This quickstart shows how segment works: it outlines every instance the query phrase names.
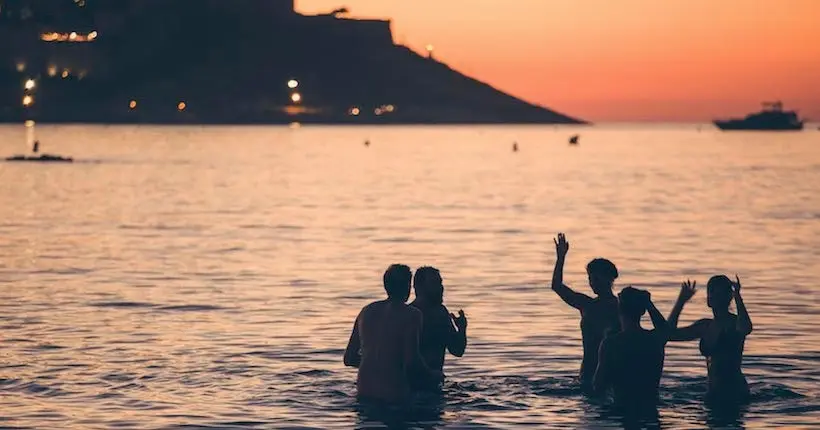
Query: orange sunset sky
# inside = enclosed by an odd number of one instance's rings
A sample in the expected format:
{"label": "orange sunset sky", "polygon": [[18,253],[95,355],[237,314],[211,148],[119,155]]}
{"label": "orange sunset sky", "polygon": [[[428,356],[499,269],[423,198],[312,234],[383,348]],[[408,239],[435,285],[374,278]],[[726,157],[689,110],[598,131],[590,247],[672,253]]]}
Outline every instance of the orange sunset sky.
{"label": "orange sunset sky", "polygon": [[524,99],[591,121],[703,121],[718,117],[741,115],[759,108],[761,101],[779,99],[813,121],[820,120],[820,0],[296,0],[299,12],[310,14],[347,6],[353,17],[392,19],[395,41],[423,52],[426,44],[434,44],[436,57],[456,69]]}

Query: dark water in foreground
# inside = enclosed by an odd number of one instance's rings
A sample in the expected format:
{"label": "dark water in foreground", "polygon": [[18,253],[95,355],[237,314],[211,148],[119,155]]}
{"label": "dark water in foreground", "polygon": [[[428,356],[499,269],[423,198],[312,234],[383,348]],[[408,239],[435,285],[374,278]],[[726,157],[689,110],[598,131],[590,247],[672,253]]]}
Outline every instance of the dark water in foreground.
{"label": "dark water in foreground", "polygon": [[[57,127],[38,129],[45,150],[85,160],[73,165],[0,165],[0,428],[350,428],[358,425],[377,427],[384,416],[355,404],[354,371],[342,368],[341,357],[353,319],[361,306],[382,296],[380,276],[389,263],[434,264],[445,274],[446,300],[452,309],[464,308],[470,319],[470,342],[465,358],[447,360],[448,385],[443,399],[424,399],[398,419],[408,426],[448,428],[596,428],[622,425],[603,406],[582,397],[573,381],[580,357],[579,318],[546,287],[553,261],[552,234],[566,230],[572,245],[565,280],[586,292],[584,266],[592,256],[609,256],[623,272],[619,284],[650,288],[663,313],[668,313],[683,277],[704,281],[714,273],[740,273],[756,330],[748,340],[745,367],[755,401],[742,411],[711,411],[702,404],[706,370],[695,343],[668,346],[659,422],[666,428],[737,428],[812,427],[820,418],[820,335],[817,330],[820,241],[820,133],[770,134],[729,134],[678,127],[584,129],[579,147],[565,145],[571,130],[533,127],[455,128],[205,128]],[[23,151],[21,127],[0,127],[0,153]],[[683,313],[682,324],[708,315],[702,291]],[[513,139],[522,147],[518,155],[509,151]]]}

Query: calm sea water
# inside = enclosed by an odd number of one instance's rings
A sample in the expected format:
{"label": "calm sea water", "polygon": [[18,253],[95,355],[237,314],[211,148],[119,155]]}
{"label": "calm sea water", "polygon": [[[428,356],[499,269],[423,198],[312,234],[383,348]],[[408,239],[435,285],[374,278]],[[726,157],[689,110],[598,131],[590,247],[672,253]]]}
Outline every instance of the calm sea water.
{"label": "calm sea water", "polygon": [[[820,420],[820,347],[818,290],[820,243],[820,131],[785,134],[733,134],[692,127],[490,127],[300,128],[37,126],[44,151],[76,156],[74,165],[0,164],[0,426],[16,428],[325,428],[378,427],[385,418],[356,406],[354,372],[340,362],[354,317],[363,305],[382,297],[381,274],[389,264],[434,265],[442,269],[450,310],[464,309],[470,319],[468,353],[461,359],[448,358],[446,395],[441,399],[422,399],[414,409],[392,417],[408,426],[448,428],[584,428],[622,425],[601,405],[582,396],[573,381],[581,357],[579,315],[561,303],[547,286],[554,260],[553,234],[564,230],[572,244],[565,280],[579,290],[588,292],[584,264],[596,255],[611,258],[621,270],[620,284],[649,288],[664,314],[669,312],[684,277],[704,282],[715,273],[740,274],[756,330],[747,342],[745,368],[755,399],[746,409],[725,413],[703,406],[705,366],[695,343],[668,346],[659,422],[666,428],[736,428],[811,427]],[[23,127],[0,126],[0,153],[7,155],[25,150]],[[682,324],[709,315],[702,291],[684,311]],[[580,146],[567,146],[567,136],[581,130]]]}

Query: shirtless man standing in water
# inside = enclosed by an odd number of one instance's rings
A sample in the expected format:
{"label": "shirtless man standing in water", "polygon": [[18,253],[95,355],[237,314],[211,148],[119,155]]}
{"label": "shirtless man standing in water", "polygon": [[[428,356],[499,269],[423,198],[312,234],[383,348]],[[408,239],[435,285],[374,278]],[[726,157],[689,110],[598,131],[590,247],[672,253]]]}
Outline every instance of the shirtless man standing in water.
{"label": "shirtless man standing in water", "polygon": [[[657,405],[659,384],[662,374],[666,345],[670,332],[667,322],[652,302],[650,293],[627,286],[619,295],[619,314],[622,330],[603,340],[600,347],[598,365],[594,380],[596,391],[602,392],[611,387],[614,392],[615,404],[628,412],[651,411]],[[646,330],[641,327],[640,319],[648,311],[655,330]]]}
{"label": "shirtless man standing in water", "polygon": [[442,372],[430,371],[422,359],[419,347],[419,340],[422,324],[422,314],[418,309],[408,306],[406,302],[409,297],[412,277],[410,267],[403,265],[391,265],[385,273],[383,279],[388,298],[365,306],[356,318],[351,336],[344,355],[344,365],[358,368],[357,387],[359,399],[399,404],[406,401],[411,397],[410,375],[419,374],[431,379],[441,381],[443,377]]}
{"label": "shirtless man standing in water", "polygon": [[583,349],[583,356],[580,373],[580,380],[583,391],[591,391],[593,379],[598,363],[598,352],[601,341],[609,334],[616,333],[621,329],[618,317],[618,300],[612,291],[614,281],[618,276],[618,270],[611,261],[601,258],[594,259],[587,266],[589,284],[596,296],[596,298],[574,291],[563,283],[563,272],[565,260],[569,249],[569,244],[564,234],[560,233],[555,241],[557,257],[552,280],[552,288],[566,304],[580,311]]}

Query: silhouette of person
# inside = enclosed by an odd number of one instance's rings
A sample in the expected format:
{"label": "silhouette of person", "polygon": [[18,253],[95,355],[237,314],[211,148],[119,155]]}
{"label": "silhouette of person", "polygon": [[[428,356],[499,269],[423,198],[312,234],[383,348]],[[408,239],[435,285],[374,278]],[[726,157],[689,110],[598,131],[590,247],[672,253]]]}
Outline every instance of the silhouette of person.
{"label": "silhouette of person", "polygon": [[[669,322],[672,329],[669,340],[678,341],[689,341],[699,339],[700,352],[706,359],[708,379],[708,387],[707,400],[725,403],[734,403],[747,401],[749,394],[748,384],[742,372],[742,359],[746,337],[753,331],[753,325],[741,296],[741,284],[737,275],[734,283],[725,274],[711,277],[707,284],[707,305],[712,309],[713,317],[699,320],[687,327],[677,328],[678,321],[684,305],[695,295],[697,284],[688,280],[682,284],[678,299],[669,317]],[[733,298],[737,309],[737,315],[730,313],[729,306]]]}
{"label": "silhouette of person", "polygon": [[[669,327],[663,316],[654,305],[649,292],[631,287],[627,287],[618,295],[618,307],[621,331],[605,338],[600,345],[598,365],[594,379],[595,390],[600,393],[612,387],[616,405],[628,412],[651,411],[658,404],[658,389],[664,363],[665,345],[669,336]],[[640,320],[648,310],[655,330],[646,330],[641,327]]]}
{"label": "silhouette of person", "polygon": [[[463,356],[467,342],[467,319],[463,311],[459,310],[459,316],[452,315],[443,304],[443,296],[444,290],[442,278],[438,269],[431,267],[420,267],[414,275],[414,287],[416,298],[410,305],[420,310],[423,316],[423,321],[420,342],[420,348],[422,356],[427,366],[432,370],[442,372],[446,351],[457,357]],[[438,388],[439,380],[428,381],[416,376],[413,380],[415,388],[433,390]]]}
{"label": "silhouette of person", "polygon": [[40,144],[39,140],[35,140],[33,144],[32,151],[35,154],[39,152],[39,148]]}
{"label": "silhouette of person", "polygon": [[574,291],[563,283],[563,270],[567,253],[569,249],[569,243],[563,233],[559,233],[555,241],[557,257],[552,280],[552,288],[566,304],[578,310],[581,314],[581,327],[582,333],[583,355],[580,372],[580,380],[582,389],[588,390],[592,388],[593,377],[598,363],[598,351],[601,342],[608,333],[620,331],[620,324],[618,316],[618,301],[612,291],[614,281],[618,276],[617,268],[611,261],[601,258],[597,258],[589,262],[587,269],[589,283],[596,296],[595,298]]}
{"label": "silhouette of person", "polygon": [[409,380],[410,375],[422,375],[426,379],[442,381],[443,375],[439,372],[431,371],[425,364],[419,349],[419,340],[422,324],[422,315],[419,310],[406,304],[410,294],[411,272],[408,266],[395,264],[389,267],[384,274],[383,283],[388,296],[386,300],[374,302],[364,307],[356,318],[350,339],[344,355],[344,365],[358,368],[357,387],[359,399],[391,404],[400,404],[410,399],[411,392]]}

